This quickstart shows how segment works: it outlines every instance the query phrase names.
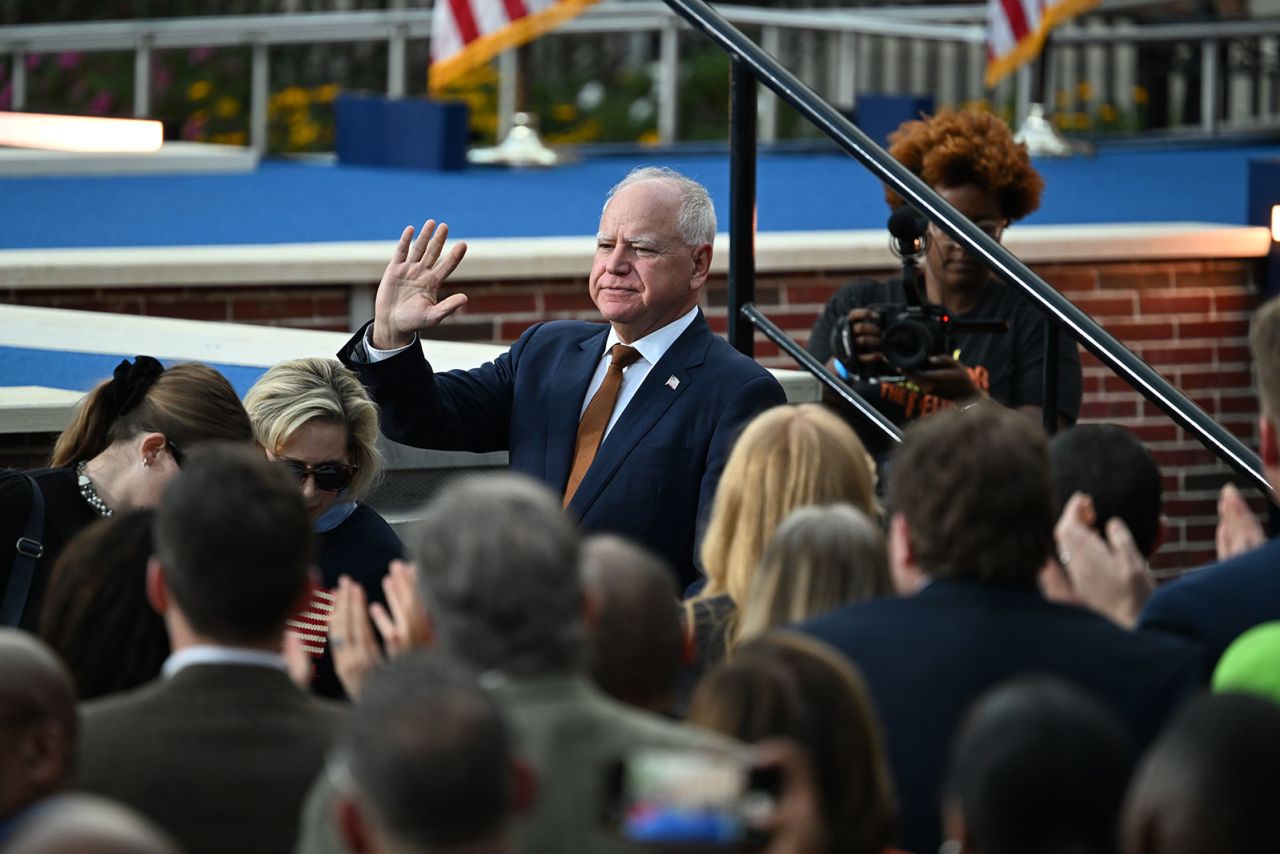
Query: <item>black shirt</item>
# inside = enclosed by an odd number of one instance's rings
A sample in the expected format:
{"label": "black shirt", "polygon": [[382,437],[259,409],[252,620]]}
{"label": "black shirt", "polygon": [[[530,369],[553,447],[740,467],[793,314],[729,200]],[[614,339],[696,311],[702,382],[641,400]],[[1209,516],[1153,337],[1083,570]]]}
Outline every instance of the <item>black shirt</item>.
{"label": "black shirt", "polygon": [[[1010,328],[1006,333],[956,331],[954,357],[967,367],[976,385],[996,401],[1008,407],[1044,404],[1043,388],[1045,315],[1023,295],[1000,281],[989,281],[978,304],[957,319],[1005,320]],[[828,302],[812,328],[808,345],[809,352],[825,363],[831,358],[831,332],[853,309],[876,304],[906,304],[901,281],[856,280],[842,287]],[[867,382],[854,378],[849,384],[894,423],[901,425],[914,419],[951,406],[953,402],[925,393],[908,380],[893,383]],[[1082,392],[1082,377],[1077,347],[1069,334],[1059,335],[1058,362],[1058,411],[1073,422],[1079,414]]]}
{"label": "black shirt", "polygon": [[[37,561],[19,627],[34,633],[38,630],[40,612],[50,573],[62,550],[75,535],[100,518],[80,494],[76,474],[71,466],[26,471],[35,481],[45,500],[44,521],[40,538],[44,554]],[[15,555],[15,544],[25,528],[31,511],[32,495],[29,481],[12,472],[0,473],[0,598],[6,590]]]}

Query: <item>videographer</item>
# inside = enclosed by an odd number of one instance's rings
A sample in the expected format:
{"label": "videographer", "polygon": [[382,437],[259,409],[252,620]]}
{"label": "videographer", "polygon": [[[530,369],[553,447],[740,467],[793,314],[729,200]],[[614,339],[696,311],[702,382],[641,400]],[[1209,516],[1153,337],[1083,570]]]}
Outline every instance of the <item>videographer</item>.
{"label": "videographer", "polygon": [[[886,363],[880,344],[885,307],[909,304],[902,280],[854,280],[834,295],[816,321],[808,340],[808,351],[846,377],[851,386],[891,420],[899,425],[969,400],[985,397],[1042,419],[1045,316],[1017,290],[993,278],[983,264],[931,223],[923,235],[927,250],[920,265],[921,299],[944,307],[958,322],[949,352],[931,356],[923,369],[903,372]],[[1015,142],[1003,121],[988,113],[943,111],[933,117],[905,122],[890,138],[889,153],[998,242],[1007,226],[1037,209],[1044,181],[1032,166],[1025,147]],[[1076,344],[1069,335],[1059,336],[1058,411],[1061,425],[1074,423],[1080,407],[1082,379]],[[831,339],[843,324],[848,324],[854,357],[840,365]],[[964,330],[965,319],[1007,322],[1007,332]],[[904,204],[901,197],[886,189],[886,200],[892,210]]]}

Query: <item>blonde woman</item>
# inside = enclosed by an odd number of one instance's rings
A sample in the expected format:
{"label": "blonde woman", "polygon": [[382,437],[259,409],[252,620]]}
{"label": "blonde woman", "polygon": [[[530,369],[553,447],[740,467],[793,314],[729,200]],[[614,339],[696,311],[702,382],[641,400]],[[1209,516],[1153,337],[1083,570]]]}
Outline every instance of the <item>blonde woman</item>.
{"label": "blonde woman", "polygon": [[725,466],[700,554],[706,578],[705,587],[686,604],[701,665],[705,666],[720,660],[737,635],[737,610],[745,602],[760,560],[778,525],[797,507],[843,501],[873,516],[875,512],[873,463],[855,433],[840,417],[816,403],[772,408],[753,419],[738,439]]}
{"label": "blonde woman", "polygon": [[404,546],[386,521],[362,501],[380,479],[382,460],[377,445],[379,431],[378,410],[354,374],[333,359],[304,358],[273,365],[250,390],[244,401],[257,440],[269,458],[280,463],[296,477],[318,537],[318,560],[321,589],[314,594],[311,607],[290,624],[316,662],[312,688],[326,696],[343,696],[324,638],[334,594],[343,575],[352,580],[369,602],[384,603],[383,581],[391,561],[404,557]]}
{"label": "blonde woman", "polygon": [[806,621],[854,601],[894,594],[888,563],[885,536],[876,522],[864,512],[846,503],[797,509],[780,525],[766,549],[740,614],[736,641],[743,641],[762,635],[773,628]]}

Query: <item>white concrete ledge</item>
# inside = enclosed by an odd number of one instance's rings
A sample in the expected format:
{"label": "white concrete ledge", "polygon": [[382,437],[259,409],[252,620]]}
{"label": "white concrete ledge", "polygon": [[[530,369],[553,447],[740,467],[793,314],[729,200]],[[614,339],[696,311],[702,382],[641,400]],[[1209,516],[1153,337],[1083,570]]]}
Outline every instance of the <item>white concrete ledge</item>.
{"label": "white concrete ledge", "polygon": [[[99,287],[347,284],[378,281],[394,247],[394,240],[359,242],[219,246],[0,250],[0,287],[25,289]],[[1007,233],[1004,244],[1028,264],[1196,259],[1263,258],[1271,248],[1268,229],[1200,223],[1137,224],[1013,226]],[[454,282],[586,278],[594,250],[591,236],[468,240],[468,255],[452,277]],[[874,231],[769,232],[757,235],[757,270],[762,273],[823,270],[855,271],[884,269],[895,265],[885,232]],[[729,239],[724,233],[717,238],[713,271],[727,272]]]}
{"label": "white concrete ledge", "polygon": [[257,168],[259,156],[246,147],[192,142],[165,142],[158,151],[141,153],[69,152],[0,147],[0,177],[75,176],[98,175],[107,176],[134,175],[209,174],[249,173]]}

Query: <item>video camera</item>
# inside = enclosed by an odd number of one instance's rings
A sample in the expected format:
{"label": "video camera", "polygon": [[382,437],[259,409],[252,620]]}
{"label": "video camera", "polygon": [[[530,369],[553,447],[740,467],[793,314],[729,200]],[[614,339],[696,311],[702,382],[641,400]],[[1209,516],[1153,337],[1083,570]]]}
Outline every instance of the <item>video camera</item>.
{"label": "video camera", "polygon": [[1008,332],[1008,322],[969,319],[957,321],[945,306],[928,302],[921,297],[918,281],[918,261],[928,250],[928,220],[912,207],[904,204],[895,209],[888,220],[891,250],[902,260],[902,281],[907,304],[885,303],[868,305],[881,329],[880,353],[884,356],[884,362],[865,362],[860,359],[852,322],[841,323],[832,330],[831,351],[851,375],[863,380],[896,381],[903,377],[892,374],[922,370],[928,366],[931,356],[951,354],[954,350],[954,334],[958,331],[987,332]]}

